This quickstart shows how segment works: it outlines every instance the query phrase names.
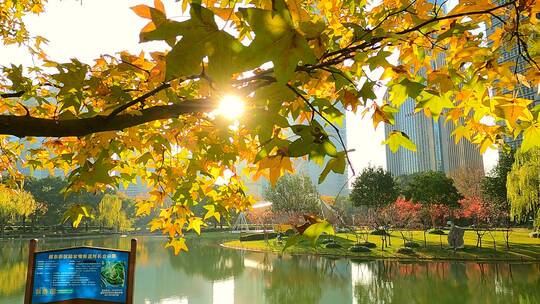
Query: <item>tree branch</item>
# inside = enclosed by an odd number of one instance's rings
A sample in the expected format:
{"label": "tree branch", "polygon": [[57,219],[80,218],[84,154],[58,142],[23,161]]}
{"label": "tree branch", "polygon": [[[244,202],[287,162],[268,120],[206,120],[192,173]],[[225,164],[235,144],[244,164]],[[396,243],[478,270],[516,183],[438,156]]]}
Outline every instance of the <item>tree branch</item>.
{"label": "tree branch", "polygon": [[121,106],[120,106],[111,112],[108,116],[109,118],[113,117],[132,106],[147,99],[148,98],[165,89],[170,87],[170,83],[163,83],[163,84],[133,100]]}
{"label": "tree branch", "polygon": [[177,118],[184,114],[208,112],[216,108],[217,102],[209,99],[196,99],[185,101],[177,104],[156,106],[141,110],[138,114],[120,114],[112,117],[104,115],[100,115],[89,118],[70,119],[62,120],[24,116],[0,115],[0,134],[21,137],[31,136],[38,137],[59,137],[82,136],[100,132],[120,130],[157,120],[173,118]]}
{"label": "tree branch", "polygon": [[327,123],[333,128],[336,133],[338,137],[338,139],[341,145],[344,150],[346,159],[351,169],[353,176],[355,175],[355,171],[350,160],[348,155],[347,148],[338,128],[331,122],[318,110],[313,106],[305,96],[298,91],[298,89],[287,83],[287,87],[292,91],[306,103],[312,111],[316,113]]}
{"label": "tree branch", "polygon": [[0,93],[0,97],[3,98],[13,98],[20,97],[26,92],[24,91],[17,91],[19,92],[7,93]]}

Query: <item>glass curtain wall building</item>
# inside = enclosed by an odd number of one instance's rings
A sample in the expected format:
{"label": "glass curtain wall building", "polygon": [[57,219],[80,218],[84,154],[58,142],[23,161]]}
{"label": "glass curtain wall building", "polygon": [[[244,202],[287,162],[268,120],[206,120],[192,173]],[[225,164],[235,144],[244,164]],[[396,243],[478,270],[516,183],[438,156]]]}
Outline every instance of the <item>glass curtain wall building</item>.
{"label": "glass curtain wall building", "polygon": [[[451,135],[456,126],[451,122],[445,122],[443,117],[436,120],[426,116],[421,112],[415,113],[415,101],[409,98],[401,105],[399,113],[395,113],[395,125],[385,125],[385,133],[386,137],[394,130],[404,131],[417,146],[417,152],[401,149],[394,153],[386,146],[386,158],[387,170],[395,176],[405,175],[427,171],[440,171],[448,174],[462,168],[475,169],[483,171],[483,159],[477,147],[463,138],[456,144]],[[434,69],[445,66],[445,57],[441,54],[431,64]],[[444,10],[448,11],[449,5],[445,4]]]}
{"label": "glass curtain wall building", "polygon": [[[501,53],[497,63],[501,64],[511,62],[515,63],[513,68],[516,73],[524,73],[528,67],[528,63],[526,61],[519,53],[518,47],[515,45],[510,49],[501,49]],[[539,104],[540,102],[539,88],[535,87],[528,87],[521,85],[516,88],[513,93],[517,97],[529,99],[533,101],[530,106],[531,108]],[[488,38],[498,28],[503,26],[502,20],[507,19],[509,16],[498,16],[492,18],[490,27],[487,27],[486,31]],[[516,138],[507,137],[505,140],[512,148],[516,149],[521,145],[522,137],[520,136]],[[500,0],[494,1],[500,5],[504,2]],[[537,18],[540,18],[540,14],[537,14]],[[487,41],[491,44],[494,41]]]}

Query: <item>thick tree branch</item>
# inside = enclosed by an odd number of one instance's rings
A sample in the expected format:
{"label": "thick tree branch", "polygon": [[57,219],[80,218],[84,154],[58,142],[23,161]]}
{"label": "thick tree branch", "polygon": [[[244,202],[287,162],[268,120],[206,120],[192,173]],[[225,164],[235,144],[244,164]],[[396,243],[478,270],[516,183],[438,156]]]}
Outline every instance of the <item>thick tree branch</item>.
{"label": "thick tree branch", "polygon": [[3,98],[15,98],[20,97],[26,92],[24,91],[17,91],[19,92],[7,93],[0,93],[0,97]]}
{"label": "thick tree branch", "polygon": [[141,110],[138,114],[120,114],[113,117],[103,115],[87,118],[59,120],[55,119],[39,118],[27,116],[0,115],[0,134],[9,135],[20,137],[32,136],[37,137],[58,137],[81,136],[99,132],[120,130],[153,121],[163,119],[176,118],[184,114],[208,112],[216,108],[217,103],[209,99],[197,99],[193,100],[187,100],[178,104],[156,106]]}

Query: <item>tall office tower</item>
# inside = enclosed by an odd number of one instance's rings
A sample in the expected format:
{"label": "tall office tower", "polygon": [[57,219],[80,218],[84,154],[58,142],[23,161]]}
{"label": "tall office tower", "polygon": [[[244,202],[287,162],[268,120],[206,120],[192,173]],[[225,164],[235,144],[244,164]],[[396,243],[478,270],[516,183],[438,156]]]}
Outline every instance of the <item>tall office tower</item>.
{"label": "tall office tower", "polygon": [[409,137],[417,146],[417,152],[401,149],[394,153],[386,146],[386,152],[387,170],[395,176],[404,175],[427,171],[438,171],[449,173],[462,168],[476,168],[483,171],[483,160],[478,148],[465,139],[461,139],[456,145],[451,134],[455,127],[452,122],[445,123],[443,117],[436,121],[431,118],[427,117],[422,113],[414,113],[415,103],[412,99],[408,99],[401,107],[395,118],[395,123],[393,126],[385,125],[385,133],[387,137],[392,130],[399,130],[405,132]]}
{"label": "tall office tower", "polygon": [[[512,49],[508,50],[503,47],[498,62],[500,64],[507,62],[518,63],[513,68],[516,73],[524,73],[528,67],[528,64],[524,58],[519,53],[518,47],[515,44]],[[540,104],[539,87],[527,87],[523,85],[519,85],[514,91],[515,96],[532,100],[533,101],[530,106],[531,108]],[[500,16],[496,17],[493,17],[491,26],[486,29],[487,36],[489,37],[498,28],[503,26],[501,19],[502,20],[509,18],[506,16]],[[520,136],[516,139],[508,137],[504,140],[515,149],[521,145],[522,137]],[[493,43],[493,41],[488,41],[489,45]],[[537,14],[537,18],[540,18],[540,14]],[[498,0],[497,3],[502,3],[502,1]],[[502,92],[507,94],[508,92]]]}
{"label": "tall office tower", "polygon": [[[394,125],[385,125],[385,134],[387,138],[391,131],[398,130],[406,133],[417,146],[417,152],[401,149],[394,153],[386,146],[386,156],[387,170],[395,176],[404,175],[427,171],[438,171],[448,173],[464,168],[483,170],[483,159],[477,147],[464,139],[455,144],[454,139],[451,135],[456,126],[451,122],[445,123],[443,117],[437,120],[427,117],[421,112],[415,113],[415,101],[408,98],[401,106],[396,116]],[[431,64],[434,69],[445,65],[445,59],[443,54],[439,54]],[[449,12],[455,2],[444,3],[444,10]]]}

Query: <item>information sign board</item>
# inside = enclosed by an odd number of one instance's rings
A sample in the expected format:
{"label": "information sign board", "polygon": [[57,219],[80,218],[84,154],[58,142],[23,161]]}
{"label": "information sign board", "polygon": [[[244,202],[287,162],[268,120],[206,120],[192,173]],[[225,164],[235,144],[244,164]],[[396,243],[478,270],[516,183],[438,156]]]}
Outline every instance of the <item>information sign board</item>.
{"label": "information sign board", "polygon": [[30,304],[61,303],[132,303],[134,264],[134,259],[136,247],[136,240],[132,240],[132,250],[128,251],[93,247],[81,247],[35,252],[36,240],[32,240],[30,246],[29,267],[26,290],[25,303]]}

